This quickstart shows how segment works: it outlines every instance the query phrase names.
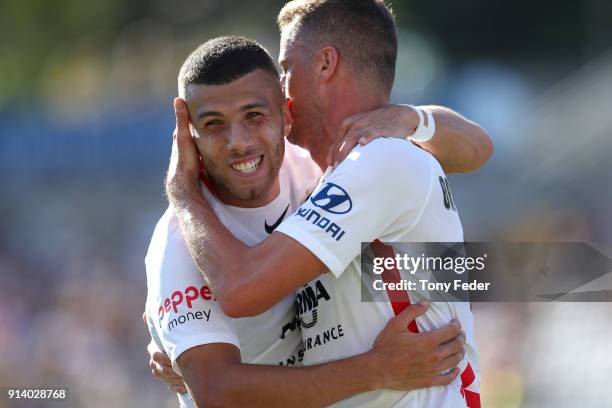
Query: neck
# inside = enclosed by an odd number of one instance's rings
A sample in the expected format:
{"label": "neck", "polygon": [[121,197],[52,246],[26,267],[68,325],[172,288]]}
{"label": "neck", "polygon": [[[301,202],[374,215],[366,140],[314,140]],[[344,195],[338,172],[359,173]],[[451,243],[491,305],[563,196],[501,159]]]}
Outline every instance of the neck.
{"label": "neck", "polygon": [[344,120],[358,113],[371,111],[382,107],[389,104],[389,95],[369,93],[364,91],[345,93],[336,97],[330,98],[330,105],[326,110],[326,116],[323,122],[323,131],[324,137],[321,141],[321,146],[314,152],[310,151],[313,159],[324,172],[327,166],[326,162],[328,151],[345,135],[340,135],[340,129]]}

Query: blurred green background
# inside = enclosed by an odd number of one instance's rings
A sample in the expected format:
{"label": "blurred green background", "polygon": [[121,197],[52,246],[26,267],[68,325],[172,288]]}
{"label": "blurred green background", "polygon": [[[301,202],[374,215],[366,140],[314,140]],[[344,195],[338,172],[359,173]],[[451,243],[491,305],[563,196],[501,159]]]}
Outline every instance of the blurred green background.
{"label": "blurred green background", "polygon": [[[145,349],[148,336],[141,319],[146,291],[143,259],[154,225],[164,209],[163,181],[174,123],[171,102],[176,92],[177,70],[191,50],[214,35],[241,34],[262,42],[276,57],[279,39],[274,20],[284,1],[158,0],[118,1],[36,0],[0,1],[0,364],[0,385],[68,385],[73,406],[174,406],[177,400],[149,374]],[[397,17],[400,45],[394,102],[447,105],[485,126],[497,148],[491,161],[477,173],[451,177],[467,240],[503,239],[612,242],[612,160],[612,2],[604,0],[526,1],[395,1],[391,2]],[[612,371],[612,306],[608,304],[491,304],[474,304],[483,373],[483,407],[602,407],[611,404],[607,373]]]}

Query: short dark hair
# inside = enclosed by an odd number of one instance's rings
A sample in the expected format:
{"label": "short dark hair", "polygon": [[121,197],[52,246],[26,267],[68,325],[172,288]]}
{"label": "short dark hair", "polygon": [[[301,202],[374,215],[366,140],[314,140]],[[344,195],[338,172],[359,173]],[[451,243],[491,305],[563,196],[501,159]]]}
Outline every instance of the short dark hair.
{"label": "short dark hair", "polygon": [[184,90],[190,84],[204,85],[218,85],[230,83],[258,69],[262,69],[279,79],[279,74],[269,53],[262,45],[253,40],[238,36],[225,36],[212,39],[201,45],[187,57],[180,70],[178,79],[179,91]]}
{"label": "short dark hair", "polygon": [[368,73],[371,78],[378,79],[381,85],[390,91],[395,77],[395,67],[397,56],[397,32],[392,10],[387,6],[383,0],[294,0],[287,3],[279,13],[277,22],[281,31],[288,25],[297,20],[298,29],[300,34],[304,34],[319,47],[327,43],[337,48],[340,54],[344,56],[355,70]]}

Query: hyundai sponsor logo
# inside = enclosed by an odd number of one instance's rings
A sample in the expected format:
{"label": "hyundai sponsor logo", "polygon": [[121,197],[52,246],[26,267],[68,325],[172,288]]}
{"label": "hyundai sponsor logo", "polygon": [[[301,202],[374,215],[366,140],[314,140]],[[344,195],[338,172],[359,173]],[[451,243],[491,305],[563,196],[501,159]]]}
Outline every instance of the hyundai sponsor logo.
{"label": "hyundai sponsor logo", "polygon": [[332,214],[344,214],[349,212],[352,208],[352,202],[350,197],[346,191],[341,187],[335,184],[329,182],[313,197],[311,197],[311,202],[316,206]]}

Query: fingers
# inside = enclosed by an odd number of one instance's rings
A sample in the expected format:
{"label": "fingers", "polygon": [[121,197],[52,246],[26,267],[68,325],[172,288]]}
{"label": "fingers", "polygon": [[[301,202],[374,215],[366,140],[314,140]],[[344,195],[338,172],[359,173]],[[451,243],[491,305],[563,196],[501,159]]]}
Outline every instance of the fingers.
{"label": "fingers", "polygon": [[329,166],[334,165],[334,167],[344,159],[357,143],[356,139],[349,137],[354,126],[361,118],[363,114],[356,114],[348,118],[344,119],[341,125],[338,136],[338,141],[330,150],[327,157],[327,165]]}
{"label": "fingers", "polygon": [[191,133],[188,110],[185,101],[180,98],[174,98],[174,106],[176,125],[173,137],[172,149],[168,171],[166,179],[166,191],[169,199],[175,204],[177,200],[176,196],[181,194],[188,189],[199,190],[199,175],[201,163],[195,140]]}
{"label": "fingers", "polygon": [[171,391],[179,393],[186,393],[187,391],[186,387],[181,377],[172,370],[171,366],[159,364],[152,360],[150,360],[150,366],[153,376],[157,378],[166,383],[167,386]]}
{"label": "fingers", "polygon": [[172,368],[172,366],[157,363],[153,360],[150,360],[149,365],[151,369],[154,376],[160,379],[169,384],[177,384],[182,383],[182,379]]}
{"label": "fingers", "polygon": [[175,373],[172,369],[173,368],[153,363],[152,362],[151,367],[153,375],[158,378],[169,384],[173,383],[171,384],[182,382],[182,378]]}
{"label": "fingers", "polygon": [[334,156],[333,161],[334,168],[335,167],[346,158],[352,149],[356,146],[357,142],[351,138],[349,138],[342,141]]}
{"label": "fingers", "polygon": [[152,375],[157,378],[165,382],[171,390],[181,393],[186,392],[182,377],[175,372],[172,367],[171,361],[167,354],[161,351],[151,342],[147,348],[151,357],[149,363]]}
{"label": "fingers", "polygon": [[384,135],[382,129],[381,131],[377,131],[373,129],[364,129],[355,134],[355,136],[351,137],[355,142],[355,144],[359,144],[360,146],[364,146],[368,144],[374,140],[378,138],[386,138],[389,136]]}
{"label": "fingers", "polygon": [[169,385],[168,387],[171,391],[182,394],[187,393],[187,391],[186,386],[182,383],[174,385]]}
{"label": "fingers", "polygon": [[179,143],[183,140],[184,141],[187,137],[191,138],[191,134],[189,126],[189,116],[187,108],[185,101],[181,98],[174,98],[174,106],[176,123],[175,136]]}
{"label": "fingers", "polygon": [[436,368],[436,372],[443,372],[447,370],[458,366],[464,358],[466,352],[462,349],[457,353],[451,355],[447,357],[440,362]]}
{"label": "fingers", "polygon": [[449,344],[454,344],[457,342],[458,342],[462,345],[460,346],[464,346],[466,342],[466,337],[464,332],[463,331],[459,331],[461,332],[454,338],[448,342],[442,344],[442,346],[451,345]]}
{"label": "fingers", "polygon": [[327,166],[331,166],[333,164],[332,153],[334,150],[334,146],[332,146],[328,152],[326,160],[326,164]]}
{"label": "fingers", "polygon": [[379,137],[395,137],[403,139],[413,134],[417,128],[420,122],[418,111],[417,109],[409,106],[395,105],[388,105],[372,111],[360,113],[352,116],[344,120],[340,128],[337,141],[346,141],[344,147],[340,148],[340,142],[333,147],[328,156],[327,165],[334,165],[345,159],[356,144],[365,145]]}
{"label": "fingers", "polygon": [[342,139],[330,150],[330,154],[328,156],[328,165],[332,165],[335,167],[344,160],[358,143],[359,139],[364,137],[365,133],[361,131],[353,130],[349,130],[349,133]]}
{"label": "fingers", "polygon": [[379,137],[384,137],[385,131],[384,127],[381,126],[375,127],[364,119],[352,121],[349,128],[347,128],[346,133],[340,133],[343,135],[330,151],[328,155],[327,164],[330,165],[336,166],[346,158],[355,146],[359,145],[363,146],[369,143],[373,140]]}
{"label": "fingers", "polygon": [[445,358],[451,355],[458,353],[462,351],[465,344],[465,337],[460,334],[452,340],[439,346],[438,349],[438,353],[440,354],[440,358]]}
{"label": "fingers", "polygon": [[456,366],[462,361],[465,355],[465,333],[460,333],[456,338],[440,346],[437,351],[438,355],[442,360],[439,364],[436,371],[441,372]]}
{"label": "fingers", "polygon": [[430,303],[423,299],[420,303],[412,304],[405,308],[403,311],[393,318],[398,327],[404,330],[407,330],[409,324],[417,317],[423,314],[429,309]]}
{"label": "fingers", "polygon": [[328,154],[327,161],[327,165],[329,166],[333,165],[335,167],[344,159],[356,144],[356,141],[354,141],[345,137],[339,140],[330,150]]}
{"label": "fingers", "polygon": [[339,131],[338,140],[342,140],[345,139],[349,131],[356,122],[360,119],[361,115],[362,114],[356,114],[352,116],[343,120],[342,124]]}
{"label": "fingers", "polygon": [[172,368],[158,363],[156,362],[152,359],[150,359],[149,364],[149,366],[154,376],[161,379],[165,379],[167,377],[171,377],[176,374],[173,372]]}
{"label": "fingers", "polygon": [[167,354],[163,352],[159,351],[156,352],[155,352],[151,355],[151,359],[155,362],[161,365],[169,367],[172,367],[171,361]]}
{"label": "fingers", "polygon": [[436,346],[451,341],[459,335],[461,331],[461,325],[457,320],[453,320],[450,324],[441,328],[437,329],[427,332],[420,334],[424,337],[428,338],[428,341],[432,344]]}
{"label": "fingers", "polygon": [[367,134],[367,135],[360,137],[358,141],[359,145],[363,146],[368,144],[369,143],[373,140],[377,138],[377,135],[373,134]]}
{"label": "fingers", "polygon": [[444,386],[449,384],[455,380],[459,374],[459,369],[455,367],[450,371],[447,373],[438,375],[433,377],[431,381],[430,386]]}

